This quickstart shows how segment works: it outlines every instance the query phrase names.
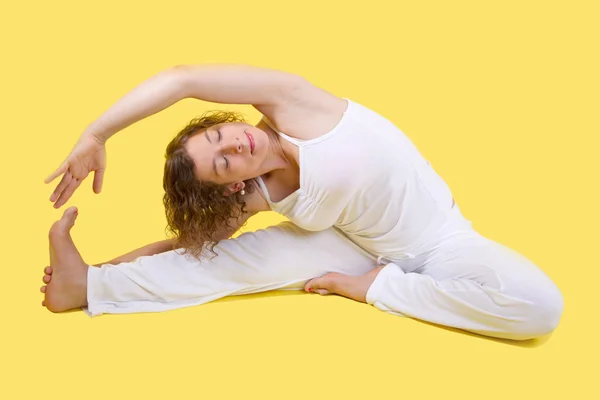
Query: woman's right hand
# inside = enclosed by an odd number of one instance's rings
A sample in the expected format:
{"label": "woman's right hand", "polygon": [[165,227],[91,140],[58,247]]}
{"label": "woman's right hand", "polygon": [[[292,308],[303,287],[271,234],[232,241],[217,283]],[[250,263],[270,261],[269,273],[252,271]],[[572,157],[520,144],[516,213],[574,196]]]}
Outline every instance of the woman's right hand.
{"label": "woman's right hand", "polygon": [[94,171],[93,191],[97,194],[101,192],[104,174],[106,169],[106,151],[105,144],[95,136],[90,134],[83,134],[73,148],[71,152],[59,168],[45,179],[44,183],[48,184],[62,174],[62,179],[50,197],[50,202],[55,202],[54,208],[59,208],[66,203],[90,172]]}

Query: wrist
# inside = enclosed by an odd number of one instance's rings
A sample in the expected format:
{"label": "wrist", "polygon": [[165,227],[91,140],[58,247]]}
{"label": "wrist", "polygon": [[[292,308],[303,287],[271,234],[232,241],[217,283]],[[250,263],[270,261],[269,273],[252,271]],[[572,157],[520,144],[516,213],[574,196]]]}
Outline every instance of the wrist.
{"label": "wrist", "polygon": [[104,137],[103,135],[99,134],[88,128],[82,133],[81,138],[84,139],[90,139],[101,145],[105,145],[105,144],[108,139],[108,137]]}

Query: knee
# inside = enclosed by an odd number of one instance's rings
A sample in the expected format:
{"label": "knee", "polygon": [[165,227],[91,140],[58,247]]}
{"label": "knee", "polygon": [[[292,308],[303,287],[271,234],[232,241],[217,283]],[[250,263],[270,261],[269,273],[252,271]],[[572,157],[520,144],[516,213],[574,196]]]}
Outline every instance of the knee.
{"label": "knee", "polygon": [[517,340],[523,340],[532,339],[549,334],[555,330],[558,325],[562,315],[564,307],[564,300],[560,291],[556,289],[539,297],[528,306],[523,319],[514,332]]}

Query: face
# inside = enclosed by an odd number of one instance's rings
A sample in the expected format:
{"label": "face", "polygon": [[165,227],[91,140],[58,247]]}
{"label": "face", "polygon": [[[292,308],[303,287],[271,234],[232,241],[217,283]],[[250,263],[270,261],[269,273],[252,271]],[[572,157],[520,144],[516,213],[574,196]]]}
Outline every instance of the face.
{"label": "face", "polygon": [[244,185],[242,181],[256,177],[262,174],[260,168],[267,155],[269,140],[266,133],[252,125],[240,122],[234,122],[215,125],[194,136],[188,140],[185,146],[188,153],[195,163],[195,172],[198,179],[215,183],[229,185],[230,191],[234,192],[242,189]]}

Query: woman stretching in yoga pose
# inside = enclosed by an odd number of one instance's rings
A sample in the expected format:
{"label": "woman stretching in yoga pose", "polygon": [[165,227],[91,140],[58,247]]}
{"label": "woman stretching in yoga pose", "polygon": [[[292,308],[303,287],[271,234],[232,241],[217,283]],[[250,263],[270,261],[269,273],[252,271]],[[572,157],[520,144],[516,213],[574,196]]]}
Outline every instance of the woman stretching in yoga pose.
{"label": "woman stretching in yoga pose", "polygon": [[[106,162],[105,143],[114,133],[187,97],[211,102],[253,105],[264,117],[255,125],[248,124],[237,113],[222,111],[208,113],[191,121],[167,146],[163,185],[167,223],[176,238],[152,244],[105,263],[92,266],[84,262],[68,234],[76,218],[76,208],[70,206],[50,230],[50,266],[45,269],[44,304],[53,313],[81,307],[91,316],[107,313],[157,312],[201,304],[226,296],[280,289],[297,289],[322,294],[332,293],[370,304],[381,310],[494,337],[524,340],[547,334],[556,328],[564,306],[559,288],[533,263],[516,252],[477,233],[455,204],[450,188],[402,131],[381,115],[350,99],[340,98],[291,73],[246,65],[180,65],[153,76],[126,95],[86,129],[65,161],[45,182],[62,177],[50,199],[56,208],[62,206],[91,171],[95,172],[93,191],[100,193]],[[230,238],[250,217],[271,209],[290,219],[282,224]]]}

